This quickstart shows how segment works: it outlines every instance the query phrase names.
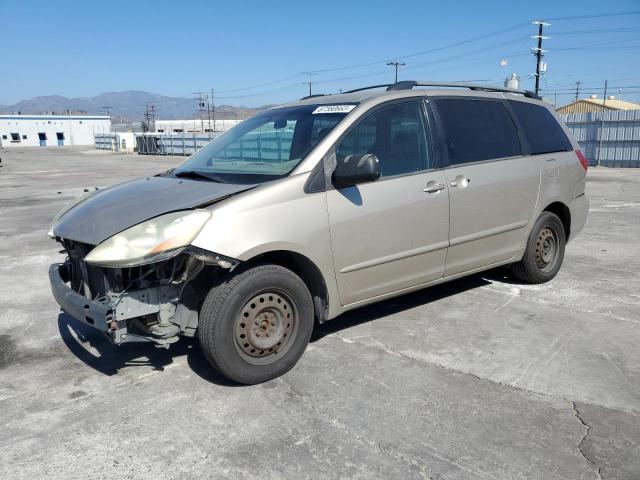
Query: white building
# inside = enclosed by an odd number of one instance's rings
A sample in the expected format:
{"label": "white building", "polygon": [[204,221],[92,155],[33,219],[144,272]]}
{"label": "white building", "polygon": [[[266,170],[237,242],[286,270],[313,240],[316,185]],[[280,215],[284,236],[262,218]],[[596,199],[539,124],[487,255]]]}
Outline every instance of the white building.
{"label": "white building", "polygon": [[242,120],[236,120],[220,119],[212,120],[206,119],[202,120],[198,119],[186,119],[182,120],[155,120],[155,132],[162,133],[193,133],[216,132],[225,132],[240,122]]}
{"label": "white building", "polygon": [[94,134],[110,132],[111,122],[109,116],[86,115],[0,115],[0,146],[4,148],[26,146],[55,146],[94,145]]}

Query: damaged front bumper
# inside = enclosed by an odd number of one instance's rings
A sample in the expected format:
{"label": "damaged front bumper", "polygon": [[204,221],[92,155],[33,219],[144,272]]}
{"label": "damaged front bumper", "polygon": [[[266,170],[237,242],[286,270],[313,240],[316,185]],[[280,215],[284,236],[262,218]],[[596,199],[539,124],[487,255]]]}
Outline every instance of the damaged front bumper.
{"label": "damaged front bumper", "polygon": [[164,305],[171,299],[177,299],[180,295],[180,287],[176,285],[169,285],[159,286],[154,288],[124,292],[111,296],[105,296],[92,300],[72,289],[69,284],[71,277],[71,262],[52,264],[49,270],[49,276],[52,293],[55,299],[64,311],[81,322],[102,332],[114,343],[118,344],[130,342],[153,342],[157,344],[170,344],[176,336],[148,335],[129,331],[129,320],[152,315],[159,315]]}

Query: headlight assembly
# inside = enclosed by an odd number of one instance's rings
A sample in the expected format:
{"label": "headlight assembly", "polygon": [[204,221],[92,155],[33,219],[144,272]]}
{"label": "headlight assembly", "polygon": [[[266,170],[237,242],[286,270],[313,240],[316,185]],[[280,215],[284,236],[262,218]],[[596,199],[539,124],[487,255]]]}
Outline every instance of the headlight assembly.
{"label": "headlight assembly", "polygon": [[206,210],[194,210],[177,212],[163,215],[144,222],[129,228],[111,237],[94,248],[84,259],[88,263],[108,267],[131,267],[156,262],[170,258],[181,252],[196,236],[210,217],[210,212]]}

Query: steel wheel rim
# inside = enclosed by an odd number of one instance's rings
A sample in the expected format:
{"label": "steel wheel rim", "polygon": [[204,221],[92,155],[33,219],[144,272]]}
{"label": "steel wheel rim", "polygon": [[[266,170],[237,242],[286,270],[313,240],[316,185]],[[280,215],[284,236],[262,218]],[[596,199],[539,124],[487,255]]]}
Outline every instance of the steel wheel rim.
{"label": "steel wheel rim", "polygon": [[257,365],[265,365],[277,361],[292,345],[298,323],[298,311],[295,304],[288,295],[281,291],[267,290],[252,296],[242,307],[234,323],[234,335],[236,348],[241,357],[249,363]]}
{"label": "steel wheel rim", "polygon": [[545,226],[540,232],[536,241],[536,254],[535,259],[538,269],[543,272],[547,272],[553,269],[557,260],[559,251],[559,245],[557,232],[550,226]]}

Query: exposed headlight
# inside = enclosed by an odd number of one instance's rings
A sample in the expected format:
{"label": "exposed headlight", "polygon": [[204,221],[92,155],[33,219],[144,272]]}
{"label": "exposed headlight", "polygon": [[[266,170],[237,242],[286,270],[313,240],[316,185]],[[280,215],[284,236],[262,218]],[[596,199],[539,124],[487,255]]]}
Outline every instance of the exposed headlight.
{"label": "exposed headlight", "polygon": [[85,261],[92,264],[109,267],[129,267],[151,263],[171,258],[181,252],[183,248],[189,245],[210,217],[210,212],[205,210],[195,210],[171,213],[157,217],[134,226],[117,234],[98,245],[85,257]]}

